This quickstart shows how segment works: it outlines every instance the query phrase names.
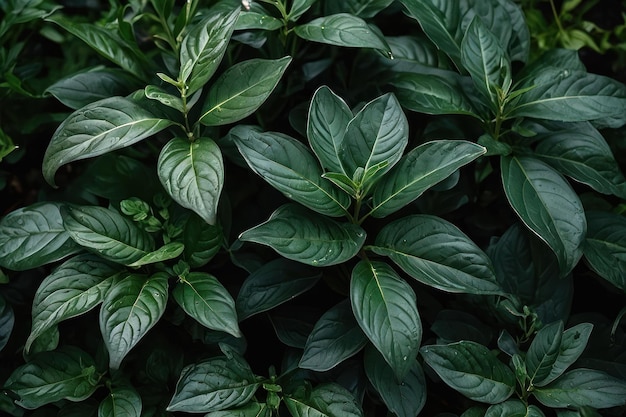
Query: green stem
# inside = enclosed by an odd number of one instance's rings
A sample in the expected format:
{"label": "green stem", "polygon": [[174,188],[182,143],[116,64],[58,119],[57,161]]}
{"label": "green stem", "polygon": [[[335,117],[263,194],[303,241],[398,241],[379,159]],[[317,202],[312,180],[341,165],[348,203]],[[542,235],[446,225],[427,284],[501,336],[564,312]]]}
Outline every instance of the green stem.
{"label": "green stem", "polygon": [[557,25],[558,29],[560,33],[564,33],[565,31],[561,23],[560,18],[555,6],[554,1],[555,0],[550,0],[551,9]]}

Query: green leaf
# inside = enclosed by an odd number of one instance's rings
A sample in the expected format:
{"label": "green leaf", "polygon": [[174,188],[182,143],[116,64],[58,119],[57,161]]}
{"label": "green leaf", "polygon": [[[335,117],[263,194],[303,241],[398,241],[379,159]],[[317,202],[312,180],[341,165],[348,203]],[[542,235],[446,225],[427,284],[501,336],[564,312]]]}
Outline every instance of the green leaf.
{"label": "green leaf", "polygon": [[316,323],[307,340],[298,367],[323,372],[331,369],[346,359],[360,351],[367,344],[367,338],[363,333],[355,319],[349,301],[346,299],[325,312]]}
{"label": "green leaf", "polygon": [[97,206],[72,206],[64,208],[62,215],[65,228],[73,240],[80,245],[108,260],[127,265],[134,263],[154,250],[154,241],[152,236],[139,227],[130,219],[113,210]]}
{"label": "green leaf", "polygon": [[315,266],[327,266],[342,263],[352,258],[359,252],[366,238],[366,232],[357,225],[350,223],[340,223],[309,211],[300,206],[289,204],[280,207],[273,213],[267,221],[244,232],[239,236],[240,240],[253,242],[269,246],[282,256],[296,261]]}
{"label": "green leaf", "polygon": [[369,248],[378,254],[387,256],[413,278],[427,285],[445,291],[456,293],[485,294],[504,294],[496,280],[491,261],[484,252],[454,225],[438,217],[427,215],[413,215],[392,222],[383,227],[376,238],[375,246]]}
{"label": "green leaf", "polygon": [[164,245],[156,250],[145,255],[136,261],[128,265],[132,267],[142,266],[174,259],[183,253],[184,249],[184,244],[179,242],[171,242]]}
{"label": "green leaf", "polygon": [[129,386],[120,386],[122,387],[113,386],[110,392],[101,402],[98,408],[98,417],[141,417],[142,409],[142,401],[140,396],[135,389]]}
{"label": "green leaf", "polygon": [[187,314],[209,329],[226,332],[236,337],[241,337],[242,335],[239,329],[235,303],[229,292],[224,287],[215,277],[207,273],[199,272],[192,272],[180,278],[172,293],[174,298]]}
{"label": "green leaf", "polygon": [[76,347],[66,346],[55,351],[43,352],[36,355],[29,362],[14,369],[3,386],[18,396],[17,405],[27,409],[36,409],[45,405],[65,399],[72,401],[81,401],[87,398],[96,390],[100,377],[97,372],[94,360],[86,353]]}
{"label": "green leaf", "polygon": [[557,172],[543,162],[535,158],[526,156],[501,157],[502,180],[507,199],[524,224],[549,246],[557,256],[562,275],[569,273],[578,262],[582,254],[581,248],[586,232],[586,222],[582,205],[578,197],[567,181]]}
{"label": "green leaf", "polygon": [[49,202],[41,202],[12,211],[0,220],[0,266],[12,270],[25,270],[35,268],[64,258],[79,251],[80,247],[74,242],[64,228],[60,210],[63,205],[59,203]]}
{"label": "green leaf", "polygon": [[46,150],[43,161],[43,176],[49,184],[54,185],[54,176],[59,167],[68,163],[100,155],[129,146],[158,132],[173,124],[172,121],[156,117],[145,108],[125,97],[111,97],[91,103],[72,113],[56,130]]}
{"label": "green leaf", "polygon": [[378,164],[386,162],[386,167],[378,171],[378,177],[388,171],[402,156],[404,150],[408,143],[409,128],[407,119],[402,110],[400,104],[392,93],[388,93],[367,103],[348,124],[340,147],[339,154],[341,164],[344,168],[347,175],[353,177],[358,168],[362,168],[366,173]]}
{"label": "green leaf", "polygon": [[219,411],[215,411],[211,412],[210,417],[272,417],[272,411],[267,404],[254,401],[251,401],[246,404],[240,407],[232,408],[227,410]]}
{"label": "green leaf", "polygon": [[159,179],[170,196],[180,205],[193,211],[201,217],[208,223],[212,225],[216,223],[217,208],[224,181],[224,165],[220,148],[211,138],[199,138],[193,142],[184,138],[174,138],[164,146],[158,158],[157,167]]}
{"label": "green leaf", "polygon": [[160,87],[153,85],[147,85],[144,90],[144,93],[147,99],[155,100],[166,106],[173,108],[181,113],[185,114],[186,112],[185,106],[181,98],[168,92]]}
{"label": "green leaf", "polygon": [[160,272],[148,278],[141,275],[131,275],[114,284],[107,293],[100,311],[100,327],[109,356],[109,368],[118,369],[122,361],[129,352],[140,340],[158,321],[164,312],[168,297],[168,278],[167,274]]}
{"label": "green leaf", "polygon": [[239,15],[240,7],[232,10],[215,13],[208,13],[206,17],[189,28],[181,44],[180,51],[180,59],[181,65],[179,73],[179,81],[186,82],[188,96],[204,86],[217,69],[225,52]]}
{"label": "green leaf", "polygon": [[536,334],[528,350],[525,360],[527,372],[531,384],[541,384],[551,374],[553,367],[560,353],[564,327],[562,321],[558,321],[547,325],[540,329]]}
{"label": "green leaf", "polygon": [[7,344],[10,338],[15,322],[15,315],[12,308],[10,304],[7,303],[4,297],[0,294],[0,353]]}
{"label": "green leaf", "polygon": [[419,349],[422,333],[422,327],[417,309],[415,292],[387,263],[376,261],[371,262],[361,261],[353,268],[350,289],[350,298],[354,314],[359,325],[393,370],[397,381],[402,381],[413,366]]}
{"label": "green leaf", "polygon": [[532,392],[539,402],[548,407],[559,408],[574,407],[578,408],[587,406],[599,409],[626,405],[626,382],[611,376],[601,371],[581,368],[567,372],[551,384],[541,388],[537,388]]}
{"label": "green leaf", "polygon": [[420,350],[425,361],[442,379],[449,386],[472,400],[489,404],[496,404],[504,401],[510,397],[514,391],[516,382],[514,373],[503,363],[494,356],[488,348],[477,343],[468,341],[462,341],[453,344],[424,346]]}
{"label": "green leaf", "polygon": [[483,417],[544,417],[544,415],[539,408],[533,405],[527,407],[522,401],[514,399],[510,399],[506,401],[498,404],[491,405],[487,410]]}
{"label": "green leaf", "polygon": [[[385,9],[393,3],[393,0],[344,0],[340,2],[327,2],[324,4],[325,8],[325,14],[348,13],[365,19],[374,17],[381,11]],[[396,58],[395,53],[393,58]]]}
{"label": "green leaf", "polygon": [[371,48],[379,50],[390,56],[391,51],[383,36],[377,30],[373,30],[364,20],[356,16],[345,13],[340,13],[315,19],[305,24],[294,27],[295,34],[305,40],[344,47],[367,48]]}
{"label": "green leaf", "polygon": [[217,357],[195,364],[187,366],[182,370],[181,375],[177,383],[175,392],[167,408],[169,412],[207,413],[242,406],[250,401],[261,384],[260,384],[247,363],[239,355],[234,354],[229,357],[223,356]]}
{"label": "green leaf", "polygon": [[278,83],[291,60],[291,56],[275,60],[252,59],[234,64],[212,83],[199,120],[203,124],[207,126],[217,126],[236,122],[250,115],[262,105],[272,92]]}
{"label": "green leaf", "polygon": [[289,21],[296,21],[318,0],[293,0],[291,3],[291,7],[288,14]]}
{"label": "green leaf", "polygon": [[271,16],[268,12],[263,9],[257,4],[257,6],[262,12],[250,10],[251,11],[242,11],[239,15],[235,28],[235,30],[242,30],[261,29],[265,31],[272,31],[277,30],[283,27],[283,22],[275,17]]}
{"label": "green leaf", "polygon": [[102,302],[111,285],[118,281],[123,273],[122,267],[105,261],[96,255],[84,254],[73,257],[61,265],[51,274],[44,279],[37,290],[33,301],[32,314],[32,327],[24,348],[28,352],[35,339],[51,328],[64,320],[84,314],[91,310]]}
{"label": "green leaf", "polygon": [[368,379],[380,396],[390,412],[399,417],[414,417],[418,415],[426,403],[426,382],[423,370],[418,362],[415,359],[409,371],[400,383],[396,382],[393,372],[377,350],[371,348],[366,350],[364,361],[365,372]]}
{"label": "green leaf", "polygon": [[250,274],[240,287],[236,301],[237,315],[241,321],[254,315],[271,309],[294,298],[310,289],[318,282],[321,277],[320,271],[290,260],[279,258],[263,265]]}
{"label": "green leaf", "polygon": [[336,383],[324,383],[309,391],[303,389],[298,391],[291,395],[285,395],[283,399],[286,406],[293,417],[363,417],[363,413],[357,401],[349,391]]}
{"label": "green leaf", "polygon": [[219,224],[213,225],[208,224],[198,216],[194,215],[189,217],[185,224],[182,237],[184,245],[184,257],[191,267],[199,267],[208,263],[221,249],[224,237],[222,229]]}
{"label": "green leaf", "polygon": [[394,168],[377,183],[373,191],[372,207],[370,214],[375,217],[384,217],[395,212],[415,200],[425,191],[450,176],[457,170],[485,153],[487,149],[473,143],[459,140],[438,140],[419,145],[402,158]]}
{"label": "green leaf", "polygon": [[626,252],[626,218],[622,215],[618,215],[613,213],[592,211],[585,214],[588,222],[588,231],[583,246],[584,256],[591,269],[603,278],[622,290],[626,291],[626,259],[623,257]]}
{"label": "green leaf", "polygon": [[339,155],[341,146],[348,124],[353,116],[352,112],[346,103],[326,86],[322,86],[315,91],[309,108],[307,122],[307,137],[311,148],[314,152],[319,160],[322,166],[328,171],[340,173],[344,172]]}
{"label": "green leaf", "polygon": [[351,201],[348,195],[334,187],[322,178],[322,170],[312,154],[301,142],[284,134],[273,132],[258,132],[252,129],[235,129],[233,136],[236,145],[250,168],[287,197],[304,205],[312,210],[325,215],[336,217],[345,215],[350,205]]}

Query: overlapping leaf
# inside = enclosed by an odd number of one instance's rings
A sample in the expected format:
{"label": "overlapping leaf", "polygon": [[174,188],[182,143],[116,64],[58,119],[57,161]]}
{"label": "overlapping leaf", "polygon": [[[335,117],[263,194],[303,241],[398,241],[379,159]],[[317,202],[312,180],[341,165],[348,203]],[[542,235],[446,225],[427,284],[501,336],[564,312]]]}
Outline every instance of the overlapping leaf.
{"label": "overlapping leaf", "polygon": [[603,278],[607,280],[620,289],[626,290],[626,262],[625,258],[626,250],[626,217],[615,214],[604,212],[595,211],[586,213],[588,224],[588,232],[583,246],[584,256],[591,268]]}
{"label": "overlapping leaf", "polygon": [[129,386],[120,386],[122,387],[113,386],[110,392],[100,403],[98,409],[98,417],[141,417],[142,407],[142,402],[141,397],[136,390]]}
{"label": "overlapping leaf", "polygon": [[293,394],[284,397],[284,402],[287,408],[293,417],[307,417],[311,416],[328,417],[363,417],[363,413],[359,405],[353,395],[349,391],[338,384],[334,383],[326,383],[317,386],[313,389],[309,391],[302,389]]}

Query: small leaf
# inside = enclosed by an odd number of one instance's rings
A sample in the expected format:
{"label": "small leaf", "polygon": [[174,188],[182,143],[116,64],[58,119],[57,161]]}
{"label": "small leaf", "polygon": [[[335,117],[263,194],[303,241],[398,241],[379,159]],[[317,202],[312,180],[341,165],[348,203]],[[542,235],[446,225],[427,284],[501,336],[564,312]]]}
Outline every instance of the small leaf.
{"label": "small leaf", "polygon": [[0,220],[0,266],[8,269],[20,271],[35,268],[53,262],[80,251],[80,246],[75,243],[64,228],[60,210],[63,205],[61,203],[41,202],[12,211]]}
{"label": "small leaf", "polygon": [[183,138],[174,138],[164,146],[158,158],[157,167],[159,179],[170,196],[180,205],[193,211],[201,217],[208,223],[212,225],[216,223],[217,208],[224,181],[224,166],[221,151],[217,144],[210,138],[199,138],[193,141]]}
{"label": "small leaf", "polygon": [[240,240],[253,242],[269,246],[284,257],[314,266],[327,266],[342,263],[352,258],[359,252],[366,238],[365,231],[357,225],[350,223],[340,223],[307,210],[297,205],[289,204],[278,208],[267,221],[242,233],[239,237]]}
{"label": "small leaf", "polygon": [[510,399],[506,401],[498,404],[491,405],[487,410],[483,417],[544,417],[544,414],[539,409],[532,405],[527,407],[522,401],[514,399]]}
{"label": "small leaf", "polygon": [[142,409],[142,401],[140,396],[135,389],[129,386],[125,386],[119,387],[113,386],[109,394],[103,399],[98,408],[98,417],[141,417]]}
{"label": "small leaf", "polygon": [[210,413],[210,417],[272,417],[272,411],[266,403],[260,403],[255,401],[251,401],[246,404],[242,406],[221,411],[214,411]]}
{"label": "small leaf", "polygon": [[278,83],[291,60],[291,56],[275,60],[253,59],[240,62],[230,67],[212,83],[199,120],[203,124],[207,126],[218,126],[236,122],[248,116],[258,109],[267,99]]}
{"label": "small leaf", "polygon": [[585,259],[593,270],[603,278],[622,290],[626,292],[626,261],[623,256],[626,252],[626,217],[612,213],[600,212],[588,212],[586,215],[588,223],[588,232],[583,247]]}
{"label": "small leaf", "polygon": [[12,308],[10,304],[7,303],[4,297],[0,294],[0,353],[7,344],[9,340],[14,326],[15,320],[15,315]]}
{"label": "small leaf", "polygon": [[236,337],[241,337],[241,333],[239,329],[234,300],[224,286],[213,276],[207,273],[197,272],[192,272],[180,278],[172,293],[174,298],[187,314],[209,329],[226,332]]}
{"label": "small leaf", "polygon": [[251,10],[249,11],[242,11],[239,15],[235,28],[235,30],[242,30],[261,29],[265,31],[272,31],[277,30],[283,27],[283,22],[267,13],[264,9],[260,9],[264,11],[260,12]]}
{"label": "small leaf", "polygon": [[427,285],[444,291],[477,294],[504,294],[497,282],[491,261],[484,252],[454,225],[438,217],[427,215],[414,215],[393,221],[381,229],[371,250],[381,255],[387,256],[413,278]]}
{"label": "small leaf", "polygon": [[158,249],[145,255],[141,258],[134,262],[128,265],[132,267],[142,266],[174,259],[183,253],[184,248],[184,244],[177,242],[171,242],[164,245]]}
{"label": "small leaf", "polygon": [[184,114],[186,112],[185,107],[181,98],[169,93],[165,90],[157,86],[151,85],[147,85],[144,90],[145,95],[148,99],[155,100],[166,106],[170,107]]}
{"label": "small leaf", "polygon": [[298,365],[301,368],[322,372],[332,369],[341,362],[359,352],[367,344],[367,338],[363,333],[355,319],[349,301],[344,300],[324,313],[316,323],[308,338],[301,358]]}
{"label": "small leaf", "polygon": [[306,11],[310,9],[310,7],[318,0],[293,0],[288,15],[290,21],[297,21]]}
{"label": "small leaf", "polygon": [[109,97],[89,104],[72,113],[56,130],[45,152],[42,169],[44,177],[49,184],[54,185],[54,175],[60,166],[75,161],[93,157],[126,147],[153,135],[171,125],[172,121],[156,117],[145,108],[125,97]]}
{"label": "small leaf", "polygon": [[286,406],[293,417],[363,417],[363,413],[357,401],[349,391],[336,383],[326,383],[317,386],[309,392],[305,390],[299,390],[292,395],[286,395],[283,399]]}
{"label": "small leaf", "polygon": [[422,333],[422,328],[416,304],[416,297],[413,290],[390,266],[383,262],[373,262],[361,261],[353,268],[350,289],[350,298],[354,314],[359,325],[370,340],[382,355],[393,371],[397,381],[402,381],[413,365],[419,349]]}
{"label": "small leaf", "polygon": [[[344,13],[348,13],[365,19],[374,17],[393,3],[393,0],[344,0],[340,2],[328,2],[324,4],[326,14]],[[395,53],[393,58],[396,58]]]}
{"label": "small leaf", "polygon": [[558,357],[561,349],[561,342],[564,328],[562,322],[558,321],[547,325],[540,329],[536,334],[529,348],[525,358],[527,373],[531,384],[540,384],[549,376]]}
{"label": "small leaf", "polygon": [[118,369],[122,361],[128,353],[158,321],[164,312],[168,296],[168,276],[164,273],[157,273],[148,278],[140,275],[130,275],[112,286],[104,299],[100,312],[100,327],[109,356],[109,368]]}
{"label": "small leaf", "polygon": [[294,27],[294,30],[297,36],[306,40],[344,47],[369,48],[377,49],[388,55],[392,52],[384,38],[377,30],[373,30],[364,20],[356,16],[346,13],[340,13],[315,19],[305,24]]}
{"label": "small leaf", "polygon": [[222,229],[219,224],[213,225],[208,224],[196,215],[191,215],[185,224],[183,234],[184,251],[183,254],[185,259],[191,267],[199,267],[204,265],[210,261],[221,249],[224,237]]}
{"label": "small leaf", "polygon": [[241,321],[251,316],[271,309],[292,299],[310,289],[320,280],[321,274],[318,269],[313,269],[300,263],[280,258],[262,265],[248,276],[241,286],[236,301],[237,315]]}
{"label": "small leaf", "polygon": [[504,401],[510,397],[514,391],[516,383],[515,376],[511,370],[494,356],[488,348],[474,342],[462,341],[453,344],[424,346],[420,351],[426,363],[433,368],[446,384],[470,399],[476,401],[489,404],[496,404]]}

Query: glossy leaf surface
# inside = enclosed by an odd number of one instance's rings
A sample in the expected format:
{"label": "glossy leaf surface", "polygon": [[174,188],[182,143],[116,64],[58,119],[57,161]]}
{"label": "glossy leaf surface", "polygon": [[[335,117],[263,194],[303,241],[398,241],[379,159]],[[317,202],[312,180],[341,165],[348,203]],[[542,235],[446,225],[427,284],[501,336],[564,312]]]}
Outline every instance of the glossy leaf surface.
{"label": "glossy leaf surface", "polygon": [[136,390],[129,386],[118,387],[114,386],[108,395],[103,399],[98,408],[98,417],[140,417],[142,412],[142,401],[140,396]]}
{"label": "glossy leaf surface", "polygon": [[287,408],[293,417],[306,417],[310,416],[329,417],[362,417],[363,413],[355,398],[348,390],[337,384],[333,383],[328,383],[317,386],[308,393],[304,389],[283,398]]}

